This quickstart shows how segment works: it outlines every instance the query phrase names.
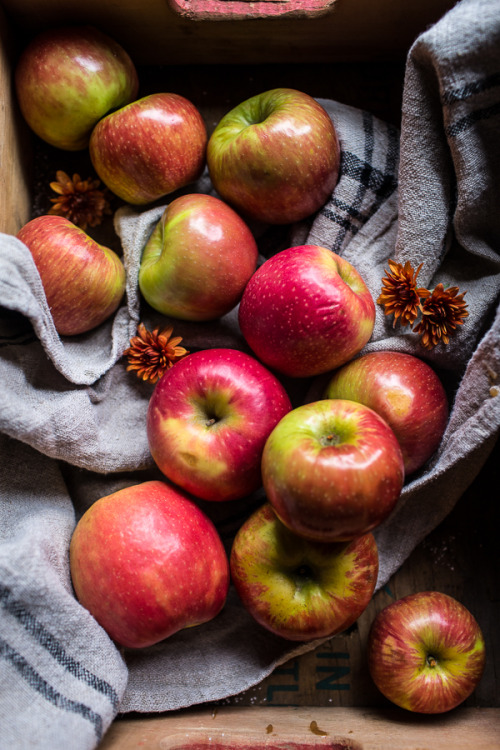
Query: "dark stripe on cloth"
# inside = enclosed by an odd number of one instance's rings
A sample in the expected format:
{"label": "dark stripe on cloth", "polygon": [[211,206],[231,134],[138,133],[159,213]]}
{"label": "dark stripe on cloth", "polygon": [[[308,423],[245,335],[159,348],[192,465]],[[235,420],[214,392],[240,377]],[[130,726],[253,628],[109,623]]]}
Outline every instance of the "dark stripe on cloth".
{"label": "dark stripe on cloth", "polygon": [[463,101],[475,95],[483,92],[500,85],[500,73],[497,72],[483,78],[448,91],[443,94],[443,103],[448,105],[458,101]]}
{"label": "dark stripe on cloth", "polygon": [[[343,152],[340,171],[341,177],[347,177],[358,182],[359,186],[352,204],[347,203],[333,194],[331,202],[322,208],[321,213],[331,221],[339,226],[343,231],[339,232],[332,249],[337,252],[341,247],[347,233],[354,236],[358,231],[361,225],[376,212],[381,205],[397,189],[397,167],[399,155],[399,131],[394,126],[388,125],[388,144],[386,154],[386,163],[383,171],[372,166],[370,162],[373,157],[373,116],[367,115],[364,119],[365,145],[364,160],[351,152]],[[375,196],[375,201],[363,210],[362,204],[368,190]]]}
{"label": "dark stripe on cloth", "polygon": [[496,102],[496,103],[488,107],[472,111],[467,115],[461,118],[451,125],[446,128],[446,135],[451,138],[459,135],[470,129],[473,125],[482,120],[486,120],[498,116],[500,113],[500,102]]}
{"label": "dark stripe on cloth", "polygon": [[111,685],[88,670],[74,658],[67,654],[64,648],[57,640],[32,614],[27,611],[23,605],[16,600],[8,587],[0,584],[0,603],[25,629],[39,644],[45,648],[52,657],[77,679],[83,681],[89,686],[109,699],[115,711],[119,702],[118,695]]}
{"label": "dark stripe on cloth", "polygon": [[84,704],[70,699],[61,694],[52,686],[29,664],[25,658],[11,647],[7,642],[0,638],[0,656],[10,663],[17,671],[20,676],[26,681],[28,685],[56,707],[79,715],[89,721],[93,725],[96,737],[99,742],[102,739],[103,731],[103,724],[101,716]]}

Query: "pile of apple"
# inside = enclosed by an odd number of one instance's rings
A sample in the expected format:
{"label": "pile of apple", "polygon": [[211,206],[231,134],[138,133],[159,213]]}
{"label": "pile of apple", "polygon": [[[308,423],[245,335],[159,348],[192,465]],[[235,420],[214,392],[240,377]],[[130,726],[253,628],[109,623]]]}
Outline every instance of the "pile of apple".
{"label": "pile of apple", "polygon": [[[138,281],[143,297],[158,312],[188,321],[216,319],[239,305],[238,320],[251,354],[227,348],[193,352],[172,366],[154,388],[147,411],[147,431],[151,455],[166,479],[130,486],[95,502],[77,524],[70,546],[71,575],[77,597],[118,644],[131,648],[149,647],[183,629],[213,620],[223,609],[231,580],[245,608],[258,623],[277,635],[297,642],[332,636],[353,624],[370,602],[378,577],[378,555],[373,530],[387,519],[398,502],[406,476],[422,468],[439,446],[448,418],[447,396],[437,374],[418,357],[396,352],[360,353],[374,331],[375,307],[369,289],[353,265],[322,246],[303,245],[278,252],[257,268],[257,245],[247,221],[286,224],[310,216],[323,205],[336,186],[340,160],[339,140],[328,114],[312,97],[290,89],[275,89],[247,100],[224,116],[208,139],[203,119],[193,104],[175,93],[158,93],[137,100],[138,78],[129,56],[114,42],[90,27],[49,31],[34,40],[21,57],[16,73],[16,87],[23,116],[40,137],[62,150],[88,149],[96,172],[111,191],[128,203],[142,206],[192,184],[206,166],[219,197],[189,193],[172,199],[144,248]],[[484,665],[484,642],[476,621],[462,605],[436,592],[425,592],[392,604],[376,617],[369,640],[369,668],[377,685],[388,698],[410,710],[438,712],[454,707],[472,693]],[[58,332],[66,336],[98,326],[118,308],[126,286],[122,260],[63,218],[44,216],[31,220],[18,234],[34,256]],[[228,555],[215,526],[196,501],[225,502],[243,499],[263,487],[267,500],[240,526]],[[325,378],[321,398],[293,407],[282,378]],[[411,696],[411,684],[435,685],[427,700]]]}

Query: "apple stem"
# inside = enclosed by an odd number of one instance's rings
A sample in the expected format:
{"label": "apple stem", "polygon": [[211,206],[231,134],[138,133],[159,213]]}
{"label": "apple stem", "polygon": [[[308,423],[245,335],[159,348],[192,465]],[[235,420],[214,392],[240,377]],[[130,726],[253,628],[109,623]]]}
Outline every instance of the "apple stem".
{"label": "apple stem", "polygon": [[340,440],[339,436],[333,433],[330,433],[322,438],[322,444],[326,446],[337,445],[340,441]]}
{"label": "apple stem", "polygon": [[431,655],[428,655],[426,659],[427,665],[432,668],[436,667],[437,665],[437,661],[435,657]]}
{"label": "apple stem", "polygon": [[310,567],[306,564],[301,564],[296,570],[296,575],[299,579],[304,580],[308,580],[312,577],[313,573]]}

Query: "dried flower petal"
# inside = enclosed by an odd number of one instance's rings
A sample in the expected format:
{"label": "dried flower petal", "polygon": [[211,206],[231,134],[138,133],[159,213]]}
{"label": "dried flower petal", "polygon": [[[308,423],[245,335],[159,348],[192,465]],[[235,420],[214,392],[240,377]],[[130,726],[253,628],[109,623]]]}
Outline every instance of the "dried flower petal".
{"label": "dried flower petal", "polygon": [[422,319],[413,330],[422,336],[421,343],[427,349],[431,349],[441,342],[448,345],[450,336],[455,331],[458,325],[462,325],[465,318],[469,315],[464,298],[465,292],[460,294],[458,286],[446,288],[440,282],[424,301],[422,307]]}
{"label": "dried flower petal", "polygon": [[84,230],[89,226],[94,227],[101,223],[105,214],[110,214],[111,210],[106,190],[99,189],[101,181],[92,179],[82,180],[79,174],[74,174],[71,179],[63,170],[57,170],[56,175],[56,181],[50,183],[50,187],[59,197],[49,199],[54,206],[47,212],[52,215],[63,216]]}
{"label": "dried flower petal", "polygon": [[123,354],[128,357],[127,371],[135,371],[138,377],[153,384],[157,382],[170,367],[189,352],[183,347],[179,345],[183,337],[172,337],[173,327],[169,327],[160,332],[158,328],[150,333],[141,322],[138,327],[137,336],[130,338],[130,346]]}
{"label": "dried flower petal", "polygon": [[393,327],[398,321],[403,327],[413,324],[421,308],[421,299],[425,299],[430,293],[426,288],[417,288],[417,278],[423,264],[421,264],[415,272],[409,261],[403,265],[392,260],[388,261],[390,271],[386,271],[387,276],[382,279],[382,290],[377,302],[385,307],[385,315],[394,314]]}

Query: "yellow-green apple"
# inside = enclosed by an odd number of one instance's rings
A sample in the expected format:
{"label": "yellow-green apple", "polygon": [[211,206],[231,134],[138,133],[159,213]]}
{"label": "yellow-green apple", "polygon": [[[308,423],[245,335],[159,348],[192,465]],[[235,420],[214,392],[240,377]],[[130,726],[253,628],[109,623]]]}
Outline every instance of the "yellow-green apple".
{"label": "yellow-green apple", "polygon": [[166,208],[143,250],[139,275],[139,286],[146,301],[156,310],[171,317],[194,321],[212,320],[225,314],[235,307],[240,299],[246,284],[256,269],[258,256],[257,244],[248,226],[234,210],[218,198],[203,194],[188,194],[175,199]]}
{"label": "yellow-green apple", "polygon": [[257,622],[275,634],[290,640],[305,641],[333,635],[346,629],[356,621],[371,600],[378,574],[378,554],[374,536],[370,533],[359,536],[354,541],[325,543],[309,541],[293,533],[282,524],[269,504],[265,503],[244,522],[235,536],[230,555],[231,579],[244,606]]}
{"label": "yellow-green apple", "polygon": [[326,399],[298,406],[285,415],[271,432],[265,444],[262,459],[263,485],[268,499],[281,521],[292,531],[309,539],[326,542],[352,539],[373,529],[388,517],[398,501],[404,481],[404,471],[402,453],[394,433],[384,420],[370,408],[349,400],[330,400]]}
{"label": "yellow-green apple", "polygon": [[109,114],[99,121],[92,132],[89,145],[90,155],[94,168],[101,179],[113,193],[125,201],[137,205],[145,205],[192,183],[201,175],[205,164],[207,133],[203,118],[194,104],[184,97],[175,93],[155,93],[137,100]]}
{"label": "yellow-green apple", "polygon": [[159,469],[173,482],[199,498],[211,501],[233,500],[248,495],[261,486],[261,458],[266,439],[279,420],[291,409],[290,399],[281,382],[258,361],[246,353],[232,349],[213,348],[192,353],[176,363],[164,375],[155,387],[147,410],[147,432],[151,454]]}
{"label": "yellow-green apple", "polygon": [[370,630],[367,649],[369,670],[375,684],[385,697],[397,705],[410,711],[428,714],[441,713],[453,709],[465,700],[474,690],[481,679],[485,662],[485,644],[482,632],[475,618],[464,605],[448,595],[435,591],[425,591],[409,595],[388,605],[375,617]]}
{"label": "yellow-green apple", "polygon": [[36,36],[22,52],[15,70],[15,85],[17,97],[22,114],[33,131],[46,142],[61,149],[74,151],[86,148],[93,128],[99,119],[115,108],[121,107],[134,100],[138,91],[138,77],[134,63],[120,44],[94,27],[88,26],[65,26],[47,30]]}
{"label": "yellow-green apple", "polygon": [[287,88],[276,88],[254,96],[236,106],[220,120],[209,139],[207,150],[207,163],[212,183],[220,196],[247,217],[264,223],[285,224],[306,218],[323,206],[337,184],[340,161],[340,147],[335,127],[328,113],[314,98],[303,92]]}
{"label": "yellow-green apple", "polygon": [[76,335],[90,330],[98,326],[115,312],[123,298],[126,278],[122,260],[113,250],[98,243],[81,229],[64,217],[45,215],[29,220],[16,235],[29,249],[39,273],[56,330],[62,335]]}
{"label": "yellow-green apple", "polygon": [[416,356],[396,351],[379,351],[365,354],[347,363],[333,374],[325,389],[325,398],[345,398],[365,404],[382,416],[393,430],[401,446],[405,467],[405,476],[422,467],[438,448],[448,420],[449,410],[446,392],[440,379],[431,366]]}
{"label": "yellow-green apple", "polygon": [[70,544],[70,570],[75,593],[80,602],[94,617],[113,640],[125,647],[142,648],[155,644],[182,629],[202,624],[214,618],[224,606],[229,586],[229,563],[222,541],[213,523],[194,501],[181,491],[163,482],[153,480],[126,487],[96,501],[83,515],[76,525]]}
{"label": "yellow-green apple", "polygon": [[310,377],[332,370],[353,358],[369,340],[373,330],[375,318],[375,308],[372,296],[362,277],[352,264],[326,248],[314,245],[303,245],[285,249],[265,261],[252,276],[244,290],[239,309],[239,322],[244,338],[259,359],[272,369],[291,377]]}

